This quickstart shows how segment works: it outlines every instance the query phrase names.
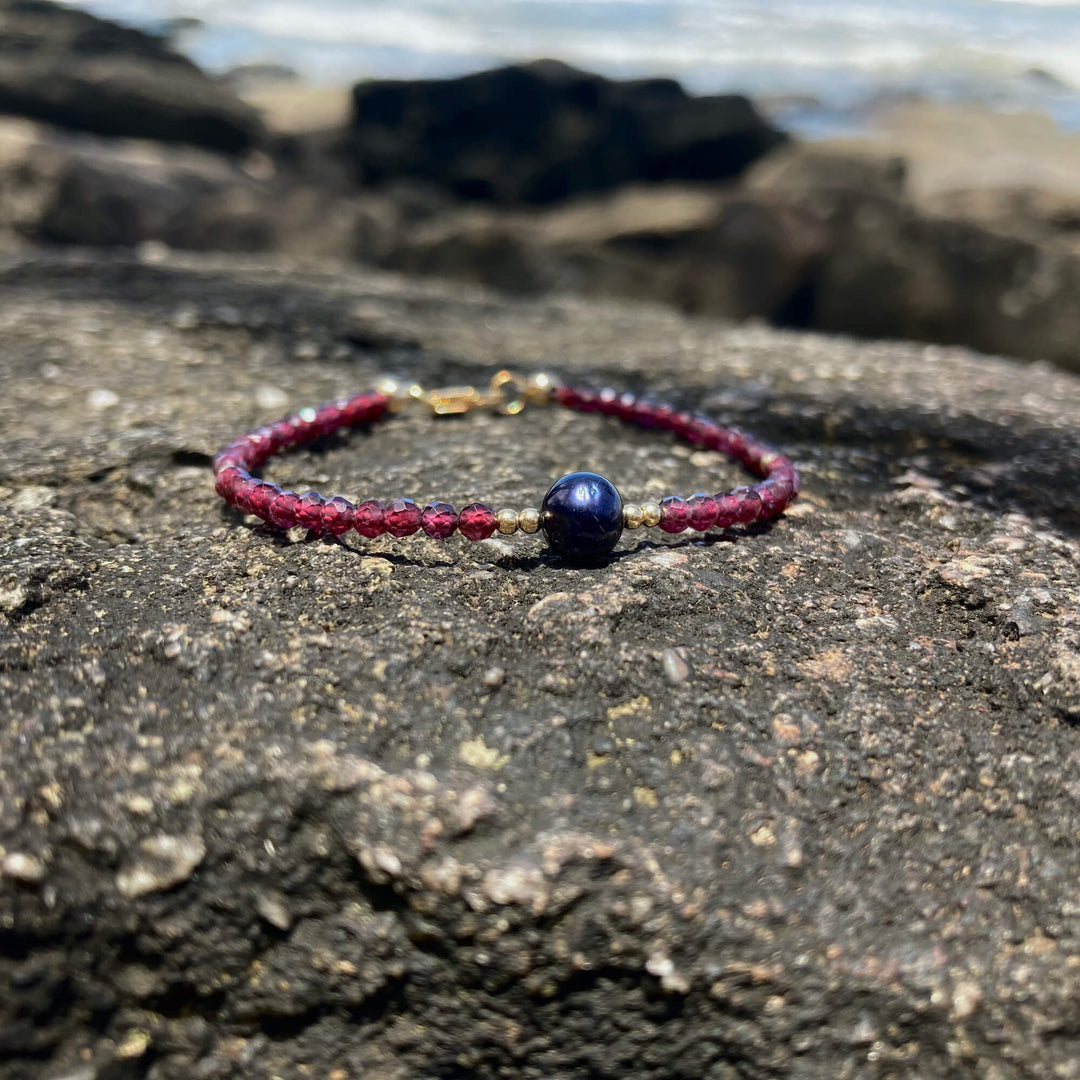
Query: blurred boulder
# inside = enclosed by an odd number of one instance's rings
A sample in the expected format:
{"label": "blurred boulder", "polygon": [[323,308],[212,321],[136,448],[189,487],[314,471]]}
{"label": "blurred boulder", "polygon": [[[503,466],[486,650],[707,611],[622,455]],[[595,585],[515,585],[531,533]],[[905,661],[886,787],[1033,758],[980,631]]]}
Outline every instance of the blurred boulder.
{"label": "blurred boulder", "polygon": [[551,290],[668,303],[685,310],[739,319],[758,316],[779,323],[790,322],[824,247],[825,235],[810,218],[792,213],[780,200],[750,199],[736,189],[659,185],[630,187],[610,196],[585,198],[538,213],[471,207],[433,218],[405,231],[384,265],[409,272],[457,277],[520,294],[535,294]]}
{"label": "blurred boulder", "polygon": [[232,154],[242,154],[265,140],[262,124],[255,110],[157,37],[42,0],[0,0],[0,112],[24,116],[87,132],[193,144]]}
{"label": "blurred boulder", "polygon": [[281,234],[280,204],[270,184],[253,179],[227,158],[193,148],[74,135],[24,121],[10,120],[0,123],[0,226],[9,247],[17,240],[99,247],[132,247],[151,239],[174,247],[199,250],[264,251],[279,247]]}
{"label": "blurred boulder", "polygon": [[151,240],[176,249],[237,252],[275,251],[302,257],[384,263],[401,245],[401,235],[444,210],[446,200],[404,184],[383,191],[339,192],[275,172],[268,162],[250,158],[242,169],[234,159],[197,148],[75,134],[22,119],[0,117],[0,252],[38,243],[99,247],[136,247]]}
{"label": "blurred boulder", "polygon": [[1080,256],[1069,249],[990,229],[968,221],[931,216],[902,201],[849,197],[837,199],[827,220],[831,243],[817,282],[808,326],[862,336],[900,338],[966,345],[985,352],[1054,361],[1074,370],[1080,369]]}
{"label": "blurred boulder", "polygon": [[[899,338],[965,345],[990,353],[1053,361],[1080,370],[1080,255],[1070,243],[1057,242],[1047,224],[1055,210],[1068,222],[1066,202],[1029,198],[1027,221],[1018,209],[985,193],[978,199],[943,201],[939,213],[908,198],[902,168],[896,158],[820,151],[805,147],[788,149],[754,169],[745,180],[750,197],[784,198],[790,213],[813,223],[825,236],[823,248],[802,303],[801,326],[874,338]],[[1041,230],[1034,227],[1035,206],[1047,209]],[[982,206],[981,216],[970,212],[973,206]]]}
{"label": "blurred boulder", "polygon": [[1060,239],[1076,243],[1080,238],[1080,194],[1026,184],[975,188],[955,188],[930,194],[920,199],[920,205],[938,215],[970,221],[993,229],[1036,240]]}
{"label": "blurred boulder", "polygon": [[137,245],[152,239],[182,249],[258,252],[276,247],[277,235],[267,196],[254,185],[234,175],[223,174],[217,168],[153,161],[132,163],[112,157],[75,157],[68,161],[53,195],[37,224],[36,238],[48,242],[100,247]]}
{"label": "blurred boulder", "polygon": [[802,197],[816,193],[852,192],[882,198],[902,199],[906,194],[907,166],[903,157],[851,149],[840,150],[803,143],[789,143],[763,159],[750,170],[745,179],[747,188],[752,191]]}
{"label": "blurred boulder", "polygon": [[671,180],[712,181],[733,177],[785,138],[743,96],[727,95],[693,98],[670,78],[617,82],[552,61],[538,61],[445,80],[371,81],[355,86],[352,128],[345,149],[361,182],[372,184],[404,176],[429,180],[462,198],[505,204],[549,204],[581,194],[609,190],[629,182]]}

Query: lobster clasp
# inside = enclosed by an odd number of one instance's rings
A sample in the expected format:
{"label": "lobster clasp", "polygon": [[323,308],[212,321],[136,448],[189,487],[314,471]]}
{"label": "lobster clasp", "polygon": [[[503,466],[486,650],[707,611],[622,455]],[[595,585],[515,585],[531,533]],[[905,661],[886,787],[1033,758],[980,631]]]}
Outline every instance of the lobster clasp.
{"label": "lobster clasp", "polygon": [[455,386],[430,390],[423,398],[434,414],[440,416],[459,415],[477,408],[490,408],[505,415],[515,415],[521,412],[527,404],[542,404],[550,400],[554,386],[554,380],[548,375],[541,373],[525,378],[504,369],[494,374],[485,393],[472,386]]}
{"label": "lobster clasp", "polygon": [[472,386],[453,386],[431,390],[424,399],[436,416],[459,415],[487,404],[487,398]]}

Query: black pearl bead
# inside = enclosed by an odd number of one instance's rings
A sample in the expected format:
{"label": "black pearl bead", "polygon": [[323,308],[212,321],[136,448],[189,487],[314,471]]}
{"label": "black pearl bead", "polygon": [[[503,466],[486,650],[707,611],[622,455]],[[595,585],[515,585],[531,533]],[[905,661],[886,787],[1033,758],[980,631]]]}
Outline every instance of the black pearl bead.
{"label": "black pearl bead", "polygon": [[621,497],[612,483],[598,474],[587,472],[575,472],[562,477],[554,483],[544,498],[541,509],[541,521],[552,550],[570,562],[586,563],[600,560],[616,546],[623,529],[623,506]]}

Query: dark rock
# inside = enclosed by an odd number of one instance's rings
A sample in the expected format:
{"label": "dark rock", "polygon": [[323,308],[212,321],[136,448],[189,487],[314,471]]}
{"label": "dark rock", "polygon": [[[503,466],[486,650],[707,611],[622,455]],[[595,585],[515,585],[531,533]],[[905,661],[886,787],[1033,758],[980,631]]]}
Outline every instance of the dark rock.
{"label": "dark rock", "polygon": [[460,197],[504,204],[544,204],[638,180],[718,180],[735,176],[783,138],[745,98],[733,95],[691,99],[674,80],[613,81],[549,60],[445,80],[365,82],[354,89],[354,116],[348,151],[360,179],[370,184],[407,176],[431,181]]}
{"label": "dark rock", "polygon": [[1059,240],[1074,245],[1080,229],[1080,195],[1028,185],[980,188],[956,188],[924,196],[920,201],[921,206],[939,216],[968,221],[996,231],[1040,242]]}
{"label": "dark rock", "polygon": [[269,250],[282,244],[283,226],[289,223],[288,204],[268,183],[255,181],[228,159],[201,150],[58,134],[54,128],[11,129],[10,124],[0,125],[0,141],[6,150],[0,162],[0,223],[21,238],[53,243],[103,247],[130,246],[153,240],[180,248],[249,251]]}
{"label": "dark rock", "polygon": [[106,135],[136,137],[195,144],[234,154],[242,154],[263,140],[264,134],[256,112],[157,37],[85,13],[41,0],[0,0],[0,110],[79,130]]}
{"label": "dark rock", "polygon": [[896,158],[794,147],[769,156],[753,168],[739,187],[640,186],[531,213],[486,207],[443,212],[404,226],[376,262],[410,272],[451,276],[522,294],[563,291],[670,303],[685,311],[853,334],[971,345],[988,351],[1080,368],[1080,257],[1068,231],[1076,209],[1064,200],[1027,198],[1029,220],[1042,212],[1041,225],[1024,228],[992,213],[961,213],[958,204],[932,212],[906,198],[904,163]]}
{"label": "dark rock", "polygon": [[812,217],[789,208],[781,198],[745,195],[737,190],[697,189],[664,185],[625,189],[615,195],[572,203],[532,215],[481,208],[445,213],[401,231],[397,245],[382,261],[383,265],[412,272],[457,277],[521,294],[571,290],[593,296],[626,297],[674,305],[683,310],[740,319],[759,317],[783,324],[800,320],[798,308],[826,248],[827,233]]}
{"label": "dark rock", "polygon": [[47,242],[96,246],[134,246],[153,239],[183,249],[233,251],[264,251],[276,246],[278,238],[267,192],[223,163],[212,163],[201,169],[189,160],[161,168],[161,162],[126,164],[118,156],[73,159],[67,165],[50,204],[46,206],[36,229],[36,237]]}
{"label": "dark rock", "polygon": [[[0,1079],[34,1076],[444,1076],[698,1080],[703,1077],[1073,1077],[1079,1057],[1073,1020],[1080,989],[1080,780],[1079,381],[1075,377],[949,349],[851,341],[687,319],[659,306],[517,301],[387,276],[296,271],[287,264],[188,256],[149,266],[118,257],[28,256],[4,260],[0,465]],[[803,472],[803,497],[773,527],[703,541],[635,531],[605,567],[573,570],[544,555],[541,538],[318,542],[254,527],[215,498],[206,462],[230,436],[305,403],[333,399],[391,369],[433,385],[477,380],[508,359],[591,382],[639,388],[741,424],[793,453]],[[737,482],[740,470],[600,417],[526,410],[519,418],[480,414],[443,422],[414,414],[274,462],[268,475],[300,490],[532,505],[566,467],[599,467],[635,499]],[[380,338],[351,344],[358,319],[380,327]]]}
{"label": "dark rock", "polygon": [[841,192],[856,193],[869,197],[901,199],[906,195],[907,165],[902,157],[865,152],[854,149],[839,151],[806,144],[790,144],[765,157],[745,179],[748,190],[804,199],[814,195]]}
{"label": "dark rock", "polygon": [[413,198],[409,192],[333,193],[296,177],[239,167],[233,159],[194,148],[73,135],[22,120],[0,121],[0,247],[17,247],[28,240],[96,247],[133,247],[151,241],[181,249],[231,251],[284,251],[312,257],[382,261],[400,244],[400,233],[434,211],[426,200]]}
{"label": "dark rock", "polygon": [[972,346],[982,350],[1080,368],[1080,256],[1071,244],[1013,226],[1003,217],[994,222],[930,212],[904,196],[902,170],[893,159],[842,158],[800,149],[783,154],[780,162],[765,162],[748,177],[749,191],[785,200],[791,212],[817,224],[825,236],[802,307],[801,326],[868,337],[893,337]]}

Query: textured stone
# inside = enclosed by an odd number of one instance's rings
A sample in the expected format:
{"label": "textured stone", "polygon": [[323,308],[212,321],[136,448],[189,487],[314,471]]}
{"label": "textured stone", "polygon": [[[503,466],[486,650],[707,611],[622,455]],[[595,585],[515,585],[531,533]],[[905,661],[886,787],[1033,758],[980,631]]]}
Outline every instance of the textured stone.
{"label": "textured stone", "polygon": [[[961,352],[735,328],[655,309],[569,301],[533,305],[374,275],[309,274],[285,264],[170,256],[159,263],[35,254],[0,267],[0,595],[0,1076],[298,1076],[612,1079],[1076,1077],[1080,939],[1080,745],[1079,382],[1069,375]],[[510,356],[586,383],[636,389],[741,426],[792,454],[803,474],[802,496],[779,520],[705,534],[628,531],[606,566],[569,568],[526,533],[483,541],[285,535],[227,507],[213,489],[212,455],[259,420],[254,388],[270,382],[296,406],[339,399],[392,370],[433,385],[476,382]],[[300,446],[268,461],[264,474],[283,488],[529,506],[567,469],[597,468],[642,503],[675,491],[723,491],[748,481],[737,466],[604,416],[527,409],[517,418],[480,413],[441,421],[409,410],[373,428]],[[351,342],[359,310],[387,332],[379,344]],[[88,413],[93,387],[121,389],[121,407]]]}

